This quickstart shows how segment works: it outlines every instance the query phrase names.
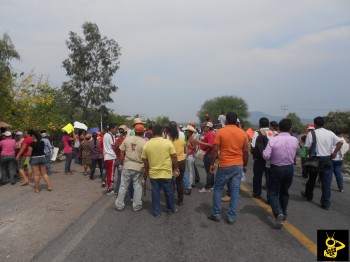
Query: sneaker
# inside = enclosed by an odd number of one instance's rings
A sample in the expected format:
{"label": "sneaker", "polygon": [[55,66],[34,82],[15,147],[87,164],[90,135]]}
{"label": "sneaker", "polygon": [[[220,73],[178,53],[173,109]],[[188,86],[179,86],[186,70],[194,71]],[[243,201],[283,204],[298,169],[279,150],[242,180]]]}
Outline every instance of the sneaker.
{"label": "sneaker", "polygon": [[216,222],[220,222],[221,220],[222,219],[215,217],[217,216],[211,215],[207,217],[208,219],[213,221]]}
{"label": "sneaker", "polygon": [[345,190],[343,189],[339,189],[339,192],[345,192]]}
{"label": "sneaker", "polygon": [[226,217],[225,222],[230,225],[234,224],[235,220],[234,218],[234,220],[230,220],[227,218]]}
{"label": "sneaker", "polygon": [[199,190],[199,193],[209,193],[212,191],[209,189],[203,188]]}
{"label": "sneaker", "polygon": [[110,189],[108,190],[107,191],[107,195],[113,195],[114,193],[114,191]]}
{"label": "sneaker", "polygon": [[283,227],[283,223],[282,222],[284,218],[284,215],[282,214],[278,214],[278,217],[277,215],[276,220],[274,226],[275,229],[281,229]]}
{"label": "sneaker", "polygon": [[143,207],[139,207],[137,208],[133,208],[134,213],[135,212],[140,211],[144,208]]}
{"label": "sneaker", "polygon": [[106,182],[104,180],[101,184],[102,187],[106,187]]}
{"label": "sneaker", "polygon": [[113,193],[114,195],[118,195],[118,192],[114,190]]}
{"label": "sneaker", "polygon": [[330,208],[330,206],[329,205],[321,204],[321,208],[327,210],[331,209]]}
{"label": "sneaker", "polygon": [[225,202],[229,202],[231,198],[229,195],[226,195],[220,199],[222,200],[220,201]]}
{"label": "sneaker", "polygon": [[185,189],[185,194],[187,195],[191,195],[191,189]]}

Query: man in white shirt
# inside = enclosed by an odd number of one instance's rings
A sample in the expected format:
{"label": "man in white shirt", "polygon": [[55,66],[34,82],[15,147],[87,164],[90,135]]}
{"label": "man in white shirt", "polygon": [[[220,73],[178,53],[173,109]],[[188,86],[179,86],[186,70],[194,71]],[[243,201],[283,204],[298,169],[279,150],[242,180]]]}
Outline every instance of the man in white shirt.
{"label": "man in white shirt", "polygon": [[107,180],[107,194],[113,194],[112,190],[111,189],[112,186],[114,169],[116,157],[115,136],[118,130],[116,124],[110,123],[108,129],[109,131],[104,135],[103,140],[104,160],[106,172]]}
{"label": "man in white shirt", "polygon": [[319,168],[310,170],[309,174],[309,178],[306,184],[305,191],[301,193],[302,197],[310,201],[313,199],[313,190],[315,186],[316,180],[318,175],[320,176],[322,187],[321,208],[328,210],[330,207],[330,201],[331,193],[330,188],[332,180],[333,171],[332,162],[331,160],[335,158],[343,143],[339,137],[335,135],[332,131],[323,128],[324,124],[324,117],[316,117],[314,120],[316,141],[313,141],[313,131],[308,133],[305,144],[309,151],[311,156],[315,156],[319,161]]}
{"label": "man in white shirt", "polygon": [[218,120],[220,123],[222,128],[226,127],[225,126],[226,116],[223,110],[221,111],[221,115],[219,115]]}

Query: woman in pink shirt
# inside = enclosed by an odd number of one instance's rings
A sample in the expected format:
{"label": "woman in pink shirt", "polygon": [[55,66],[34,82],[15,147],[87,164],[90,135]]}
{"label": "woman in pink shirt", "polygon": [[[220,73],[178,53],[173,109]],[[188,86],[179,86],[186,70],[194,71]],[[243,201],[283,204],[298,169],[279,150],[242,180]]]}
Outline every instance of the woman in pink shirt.
{"label": "woman in pink shirt", "polygon": [[15,140],[11,137],[12,135],[10,131],[6,131],[3,135],[6,136],[4,140],[0,141],[0,148],[2,149],[1,154],[1,174],[2,172],[1,181],[1,182],[5,184],[6,178],[10,178],[11,185],[14,185],[16,182],[14,177],[16,172],[15,165]]}
{"label": "woman in pink shirt", "polygon": [[66,157],[65,164],[65,174],[68,175],[72,175],[71,169],[72,153],[73,152],[72,143],[75,139],[74,138],[74,132],[72,137],[71,135],[70,135],[66,132],[64,132],[64,136],[63,136],[62,140],[64,147],[64,153]]}

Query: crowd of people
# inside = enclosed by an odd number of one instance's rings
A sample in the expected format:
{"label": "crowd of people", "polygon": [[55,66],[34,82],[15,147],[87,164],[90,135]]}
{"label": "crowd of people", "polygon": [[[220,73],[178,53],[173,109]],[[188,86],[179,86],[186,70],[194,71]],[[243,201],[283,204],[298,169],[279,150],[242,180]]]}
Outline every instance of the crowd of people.
{"label": "crowd of people", "polygon": [[[229,202],[229,209],[225,218],[226,223],[231,224],[235,221],[240,192],[240,185],[247,171],[249,150],[253,157],[253,197],[261,199],[264,173],[266,180],[266,201],[271,207],[275,219],[275,228],[281,228],[286,219],[289,196],[288,191],[292,184],[297,152],[301,151],[303,167],[302,175],[307,181],[305,190],[301,191],[301,196],[307,200],[312,202],[314,189],[318,177],[322,188],[321,208],[330,209],[331,192],[330,187],[334,172],[340,192],[344,192],[341,170],[345,153],[350,149],[345,139],[324,128],[324,120],[321,116],[314,119],[314,125],[307,126],[307,133],[299,138],[292,129],[292,121],[284,118],[278,123],[264,117],[259,120],[259,127],[251,138],[245,131],[236,113],[230,112],[226,115],[222,112],[215,124],[208,114],[198,130],[193,122],[184,127],[172,121],[165,126],[157,125],[151,126],[146,130],[145,123],[139,118],[134,118],[132,127],[110,123],[105,131],[88,134],[83,130],[76,130],[69,133],[65,132],[62,139],[65,162],[64,175],[73,175],[71,168],[72,161],[83,166],[83,174],[93,180],[98,166],[101,186],[106,188],[107,195],[117,195],[115,202],[115,210],[122,211],[125,207],[125,197],[128,191],[134,212],[142,210],[142,193],[145,189],[145,184],[148,178],[152,188],[152,208],[154,217],[161,217],[160,191],[164,191],[166,202],[166,212],[170,215],[178,211],[178,207],[184,204],[184,194],[189,195],[200,180],[195,159],[202,158],[207,180],[198,193],[213,193],[213,203],[212,214],[207,218],[216,222],[222,221],[221,202]],[[16,184],[16,174],[19,173],[22,187],[30,184],[34,174],[34,192],[40,192],[40,178],[43,177],[47,191],[53,190],[50,179],[51,168],[50,164],[53,147],[45,132],[28,131],[12,133],[5,131],[0,142],[1,156],[1,183],[9,181],[12,185]],[[310,158],[317,161],[317,167],[311,167],[306,164]],[[223,197],[225,185],[227,189]]]}

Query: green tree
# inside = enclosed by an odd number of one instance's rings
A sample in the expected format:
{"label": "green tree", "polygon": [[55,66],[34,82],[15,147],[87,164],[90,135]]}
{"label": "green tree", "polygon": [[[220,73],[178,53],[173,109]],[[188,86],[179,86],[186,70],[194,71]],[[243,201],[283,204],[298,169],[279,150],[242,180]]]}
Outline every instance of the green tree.
{"label": "green tree", "polygon": [[67,106],[61,91],[51,87],[47,81],[40,78],[37,80],[32,73],[28,75],[17,78],[15,85],[11,91],[12,102],[8,109],[10,113],[11,123],[14,129],[31,128],[39,130],[58,130],[66,124],[67,124],[68,120],[65,113],[65,109]]}
{"label": "green tree", "polygon": [[91,110],[98,110],[108,102],[114,102],[110,95],[118,89],[112,82],[112,77],[119,68],[120,47],[116,41],[112,39],[108,39],[106,36],[102,37],[96,24],[87,22],[82,25],[84,38],[80,37],[77,33],[69,32],[69,40],[65,42],[71,52],[68,58],[63,61],[63,67],[66,69],[66,73],[70,80],[63,83],[62,88],[70,104],[72,118],[87,122],[95,116],[91,116]]}
{"label": "green tree", "polygon": [[327,116],[325,118],[325,128],[329,129],[335,132],[345,133],[349,133],[350,131],[350,112],[340,111],[337,111],[333,112],[329,112]]}
{"label": "green tree", "polygon": [[243,121],[248,117],[248,107],[246,103],[242,98],[234,96],[221,96],[205,101],[201,108],[197,114],[200,121],[201,122],[205,121],[205,114],[209,114],[212,120],[216,123],[218,118],[222,111],[226,113],[231,112],[236,112],[240,120]]}
{"label": "green tree", "polygon": [[292,122],[292,129],[295,129],[296,133],[301,134],[305,132],[306,127],[301,121],[300,117],[295,113],[289,113],[286,117],[286,118],[291,120]]}
{"label": "green tree", "polygon": [[21,59],[18,53],[15,49],[15,47],[7,33],[4,33],[0,41],[0,104],[1,120],[10,122],[10,111],[8,110],[11,105],[13,100],[12,91],[14,84],[14,75],[11,69],[10,62],[14,59]]}
{"label": "green tree", "polygon": [[158,116],[155,120],[155,124],[158,124],[163,126],[164,125],[168,124],[170,121],[168,116]]}

